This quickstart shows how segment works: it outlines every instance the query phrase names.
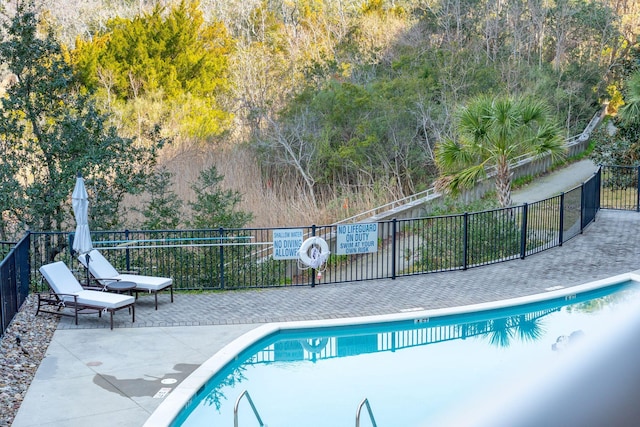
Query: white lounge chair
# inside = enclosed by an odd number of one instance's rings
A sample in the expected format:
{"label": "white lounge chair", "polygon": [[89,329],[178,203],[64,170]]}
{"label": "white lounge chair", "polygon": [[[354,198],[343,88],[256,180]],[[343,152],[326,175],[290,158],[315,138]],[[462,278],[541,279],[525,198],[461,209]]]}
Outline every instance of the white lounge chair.
{"label": "white lounge chair", "polygon": [[[74,317],[76,326],[78,322],[78,315],[80,311],[88,309],[98,311],[99,317],[104,310],[110,313],[110,326],[113,330],[113,315],[115,311],[125,308],[129,308],[132,314],[132,322],[135,322],[135,297],[106,292],[84,289],[63,261],[60,261],[41,266],[39,270],[53,292],[48,294],[38,293],[38,305],[36,315],[41,312]],[[56,311],[43,309],[48,306],[56,306]],[[63,312],[66,307],[74,310],[72,314]]]}
{"label": "white lounge chair", "polygon": [[[165,290],[169,290],[171,295],[171,301],[173,304],[174,298],[173,293],[172,278],[139,275],[137,274],[120,274],[98,250],[95,249],[89,252],[89,257],[88,268],[89,272],[100,285],[105,286],[114,281],[123,281],[132,282],[136,284],[134,291],[136,295],[140,292],[144,292],[153,293],[155,298],[155,308],[157,311],[158,305],[158,292]],[[82,254],[77,257],[82,265],[87,268],[86,254]]]}

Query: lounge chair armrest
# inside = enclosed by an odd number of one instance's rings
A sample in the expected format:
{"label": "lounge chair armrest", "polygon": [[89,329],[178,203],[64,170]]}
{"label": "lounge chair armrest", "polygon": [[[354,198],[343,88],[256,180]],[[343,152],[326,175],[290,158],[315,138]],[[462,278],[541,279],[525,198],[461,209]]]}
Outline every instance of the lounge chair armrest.
{"label": "lounge chair armrest", "polygon": [[77,295],[75,294],[62,293],[58,293],[52,292],[51,294],[58,296],[70,296],[74,298],[75,299],[77,299]]}
{"label": "lounge chair armrest", "polygon": [[61,300],[61,297],[73,297],[74,301],[78,300],[77,299],[77,295],[73,294],[60,293],[50,292],[38,292],[37,295],[39,300],[51,300],[54,298]]}
{"label": "lounge chair armrest", "polygon": [[[88,290],[104,290],[105,286],[104,284],[99,281],[103,280],[107,281],[107,279],[105,279],[91,277],[88,281],[80,281],[80,283],[83,289]],[[108,279],[110,281],[116,281],[119,279]]]}
{"label": "lounge chair armrest", "polygon": [[93,280],[100,282],[102,281],[115,282],[121,281],[121,279],[119,278],[115,278],[111,277],[107,278],[98,278],[94,277]]}
{"label": "lounge chair armrest", "polygon": [[52,299],[56,297],[58,295],[53,292],[39,292],[35,295],[37,295],[38,299]]}

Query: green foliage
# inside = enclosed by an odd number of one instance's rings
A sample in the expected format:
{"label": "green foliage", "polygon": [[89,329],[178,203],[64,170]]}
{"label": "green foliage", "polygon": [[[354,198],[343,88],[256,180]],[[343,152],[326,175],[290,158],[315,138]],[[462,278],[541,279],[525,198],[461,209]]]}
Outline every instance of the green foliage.
{"label": "green foliage", "polygon": [[[254,142],[261,155],[262,172],[284,192],[298,191],[302,185],[325,204],[338,194],[369,188],[390,199],[430,186],[437,175],[433,151],[437,143],[454,134],[452,111],[480,94],[507,94],[546,100],[566,136],[576,135],[590,119],[611,83],[618,87],[620,56],[629,54],[630,31],[619,32],[624,21],[636,18],[628,4],[612,9],[607,2],[562,1],[535,3],[462,0],[453,7],[447,2],[384,1],[378,0],[329,2],[324,0],[199,2],[184,0],[163,8],[143,9],[149,2],[118,2],[131,8],[108,22],[87,19],[86,28],[101,28],[90,38],[78,38],[72,56],[75,76],[85,87],[103,94],[107,106],[118,112],[127,134],[141,136],[156,123],[162,123],[164,132],[178,133],[204,141],[227,137],[230,142]],[[476,177],[471,169],[466,178],[471,181]]]}
{"label": "green foliage", "polygon": [[233,49],[233,42],[221,22],[205,23],[198,1],[183,0],[167,13],[158,5],[149,13],[132,19],[116,18],[109,21],[104,32],[89,40],[78,39],[72,55],[78,79],[90,90],[102,88],[108,95],[124,101],[131,101],[140,97],[154,96],[160,91],[171,109],[181,107],[183,130],[189,135],[205,138],[222,134],[230,124],[231,114],[222,108],[218,99],[229,91],[228,58]]}
{"label": "green foliage", "polygon": [[51,231],[68,229],[73,222],[70,203],[70,196],[78,171],[84,175],[91,198],[90,223],[93,229],[109,228],[118,224],[123,216],[120,207],[124,194],[139,192],[155,162],[156,149],[141,147],[133,140],[119,136],[117,129],[110,125],[110,117],[100,112],[91,93],[77,92],[71,67],[65,60],[63,49],[55,38],[51,28],[40,22],[31,5],[20,3],[16,15],[10,20],[3,23],[4,36],[0,45],[0,60],[17,78],[17,82],[8,88],[2,102],[0,117],[0,145],[3,154],[0,163],[0,183],[4,220],[2,233],[7,234],[8,221],[18,233],[23,228]]}
{"label": "green foliage", "polygon": [[512,188],[516,189],[524,186],[534,181],[534,176],[530,175],[524,175],[513,180],[512,184]]}
{"label": "green foliage", "polygon": [[640,164],[640,127],[626,126],[620,119],[616,118],[612,120],[612,124],[616,129],[612,136],[606,128],[600,128],[593,132],[591,136],[595,143],[595,145],[590,157],[596,164],[606,165],[633,166]]}
{"label": "green foliage", "polygon": [[[224,27],[219,22],[206,26],[197,2],[182,1],[165,16],[164,9],[157,5],[152,12],[130,20],[119,18],[107,22],[107,30],[93,41],[78,40],[74,56],[79,73],[88,77],[84,83],[92,90],[99,85],[98,76],[99,67],[113,72],[114,82],[113,91],[126,100],[161,88],[169,99],[177,98],[186,92],[201,97],[214,95],[218,89],[229,87],[225,75],[227,67],[227,56],[233,46]],[[133,79],[139,82],[139,87],[131,83]],[[98,56],[93,59],[89,55]]]}
{"label": "green foliage", "polygon": [[640,125],[640,66],[638,66],[638,70],[628,78],[626,86],[626,91],[624,99],[624,105],[619,111],[622,121],[629,127]]}
{"label": "green foliage", "polygon": [[485,197],[467,203],[459,199],[447,197],[448,198],[443,198],[442,203],[433,208],[429,213],[430,216],[446,215],[459,214],[467,212],[478,212],[493,209],[499,207],[495,193],[488,193]]}
{"label": "green foliage", "polygon": [[623,96],[618,87],[614,84],[610,84],[607,88],[607,93],[609,96],[609,103],[606,109],[610,112],[617,112],[619,107],[624,105]]}
{"label": "green foliage", "polygon": [[495,210],[475,213],[470,218],[468,242],[469,247],[468,258],[469,265],[477,265],[497,260],[509,258],[520,254],[520,249],[521,227],[519,218],[514,215],[514,211],[507,209]]}
{"label": "green foliage", "polygon": [[[277,130],[257,137],[264,165],[269,165],[270,179],[276,174],[285,182],[291,182],[291,175],[300,177],[295,183],[314,187],[319,194],[339,194],[344,190],[378,186],[395,195],[402,195],[430,186],[437,175],[433,151],[436,144],[451,135],[454,124],[450,112],[482,95],[509,94],[514,98],[544,100],[550,105],[545,112],[549,123],[563,123],[562,131],[556,124],[545,131],[557,133],[550,145],[558,145],[561,136],[578,134],[597,110],[599,98],[606,95],[601,78],[608,70],[602,48],[616,49],[619,41],[615,15],[606,5],[576,2],[548,3],[531,9],[516,1],[497,4],[489,2],[465,1],[450,9],[437,2],[427,7],[408,2],[392,3],[407,13],[400,13],[387,2],[372,0],[359,3],[342,36],[336,31],[326,43],[335,47],[306,67],[307,87],[277,113],[271,123]],[[455,177],[460,184],[472,184],[483,174],[484,168],[478,165]],[[538,33],[533,22],[554,28],[554,32]],[[288,21],[283,19],[280,27],[269,21],[282,34],[288,27]],[[391,40],[384,38],[396,32],[398,36]],[[305,35],[304,28],[296,27],[295,31]],[[276,12],[271,18],[282,19]]]}
{"label": "green foliage", "polygon": [[474,213],[467,217],[468,225],[464,227],[464,214],[453,217],[438,217],[426,219],[428,225],[424,228],[423,245],[418,253],[415,268],[424,271],[436,271],[450,269],[464,266],[464,230],[467,230],[467,245],[466,262],[467,266],[477,265],[518,255],[520,251],[520,224],[518,218],[511,215],[510,210],[501,209]]}
{"label": "green foliage", "polygon": [[511,178],[510,163],[519,156],[524,155],[534,156],[549,153],[553,159],[564,156],[564,148],[560,133],[544,102],[525,98],[497,97],[482,96],[473,100],[458,112],[457,121],[458,140],[445,140],[438,148],[436,161],[445,175],[442,180],[444,186],[454,192],[471,187],[480,179],[486,177],[488,168],[494,168],[497,195],[501,206],[508,207],[511,203]]}
{"label": "green foliage", "polygon": [[[347,82],[331,84],[321,91],[311,90],[302,93],[286,110],[281,121],[283,128],[299,134],[301,142],[296,152],[303,152],[310,161],[306,172],[312,176],[319,186],[329,188],[339,183],[342,188],[379,185],[384,188],[391,188],[401,194],[412,193],[419,181],[428,180],[436,174],[431,155],[431,144],[425,133],[429,128],[416,126],[420,112],[415,106],[421,98],[428,98],[428,88],[420,78],[382,79],[373,85],[364,85]],[[264,144],[263,159],[285,159],[291,151],[291,146]]]}
{"label": "green foliage", "polygon": [[165,169],[161,169],[153,173],[149,180],[146,190],[150,197],[149,201],[145,206],[142,213],[145,219],[142,224],[142,228],[150,230],[169,230],[178,228],[181,218],[182,202],[171,188],[173,174]]}
{"label": "green foliage", "polygon": [[251,221],[252,214],[236,210],[238,204],[241,200],[241,195],[238,191],[228,190],[224,191],[219,186],[224,177],[218,174],[216,166],[213,166],[208,169],[202,171],[197,182],[192,187],[196,196],[196,200],[188,203],[193,211],[193,216],[189,223],[191,227],[204,229],[211,228],[241,228]]}
{"label": "green foliage", "polygon": [[592,136],[596,142],[591,157],[596,163],[606,165],[634,166],[640,164],[640,64],[629,64],[628,75],[623,82],[624,104],[619,110],[619,114],[611,119],[606,125],[600,127]]}

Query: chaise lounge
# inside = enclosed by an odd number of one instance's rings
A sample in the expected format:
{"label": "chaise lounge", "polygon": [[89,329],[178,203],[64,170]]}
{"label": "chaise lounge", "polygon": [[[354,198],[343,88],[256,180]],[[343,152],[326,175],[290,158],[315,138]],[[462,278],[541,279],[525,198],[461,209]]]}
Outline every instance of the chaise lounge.
{"label": "chaise lounge", "polygon": [[[100,317],[103,311],[110,312],[110,328],[113,329],[113,316],[116,311],[125,308],[129,308],[132,314],[132,322],[135,322],[135,297],[94,290],[84,289],[63,261],[60,261],[41,266],[39,270],[53,292],[46,294],[38,293],[38,303],[36,315],[42,312],[59,315],[71,316],[75,318],[75,324],[78,325],[78,315],[83,310],[97,311]],[[64,313],[65,308],[73,309],[73,313]],[[55,311],[46,309],[47,306],[56,307]]]}
{"label": "chaise lounge", "polygon": [[137,285],[133,290],[137,296],[139,292],[144,292],[153,293],[155,298],[155,308],[157,311],[158,305],[158,292],[169,289],[171,297],[172,304],[174,300],[173,291],[173,283],[172,278],[139,275],[137,274],[120,274],[98,250],[95,249],[89,252],[89,261],[87,266],[86,255],[81,255],[77,258],[83,266],[88,269],[90,274],[100,285],[105,287],[110,283],[115,281],[132,282]]}

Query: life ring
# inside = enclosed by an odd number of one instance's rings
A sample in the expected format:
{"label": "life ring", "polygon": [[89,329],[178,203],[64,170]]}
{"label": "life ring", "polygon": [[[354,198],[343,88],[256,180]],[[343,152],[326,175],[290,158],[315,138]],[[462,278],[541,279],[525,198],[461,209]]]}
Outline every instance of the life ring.
{"label": "life ring", "polygon": [[302,263],[312,268],[317,269],[325,263],[330,253],[328,245],[326,241],[320,237],[316,236],[304,240],[298,252],[299,258]]}
{"label": "life ring", "polygon": [[300,342],[302,346],[307,352],[312,353],[320,353],[326,346],[328,342],[328,338],[316,338],[312,339],[302,340]]}

